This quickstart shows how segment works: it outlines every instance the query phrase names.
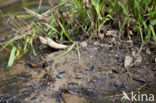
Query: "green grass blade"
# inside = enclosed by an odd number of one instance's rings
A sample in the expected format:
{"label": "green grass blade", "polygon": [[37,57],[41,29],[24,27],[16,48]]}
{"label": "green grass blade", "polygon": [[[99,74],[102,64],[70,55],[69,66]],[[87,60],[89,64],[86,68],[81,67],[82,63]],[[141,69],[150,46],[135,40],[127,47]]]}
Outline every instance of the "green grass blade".
{"label": "green grass blade", "polygon": [[125,25],[130,18],[129,16],[125,18],[123,23],[120,29],[119,35],[120,34],[122,30],[123,30]]}
{"label": "green grass blade", "polygon": [[5,1],[6,0],[0,0],[0,4]]}
{"label": "green grass blade", "polygon": [[77,42],[77,49],[79,60],[79,64],[81,60],[81,57],[79,49],[79,44]]}
{"label": "green grass blade", "polygon": [[153,37],[152,38],[156,44],[156,36],[153,26],[149,25],[149,27],[152,32]]}
{"label": "green grass blade", "polygon": [[155,19],[151,21],[150,24],[151,25],[153,26],[156,25],[156,19]]}
{"label": "green grass blade", "polygon": [[14,45],[11,51],[11,52],[8,63],[7,68],[7,69],[13,65],[15,59],[16,47]]}
{"label": "green grass blade", "polygon": [[83,4],[81,0],[73,0],[74,4],[75,3],[79,10],[83,9]]}
{"label": "green grass blade", "polygon": [[57,32],[55,33],[59,33],[57,29],[47,23],[42,23],[49,29],[50,27],[51,31]]}
{"label": "green grass blade", "polygon": [[63,32],[67,38],[68,38],[70,42],[74,42],[72,40],[69,36],[65,29],[65,28],[62,23],[58,20],[59,23]]}
{"label": "green grass blade", "polygon": [[54,58],[51,59],[53,60],[58,59],[62,57],[72,50],[76,43],[74,43],[67,49],[68,50],[59,55]]}
{"label": "green grass blade", "polygon": [[124,5],[119,1],[118,2],[118,3],[122,8],[125,15],[128,16],[128,14],[129,16],[128,11]]}

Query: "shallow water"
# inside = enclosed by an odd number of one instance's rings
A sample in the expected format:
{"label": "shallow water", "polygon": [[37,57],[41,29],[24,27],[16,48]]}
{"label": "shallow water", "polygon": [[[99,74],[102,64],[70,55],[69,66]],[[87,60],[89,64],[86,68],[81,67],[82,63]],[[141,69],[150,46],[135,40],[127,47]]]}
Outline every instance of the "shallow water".
{"label": "shallow water", "polygon": [[[23,26],[25,25],[19,21],[17,18],[17,22],[18,24],[14,24],[16,25],[9,23],[12,21],[8,21],[9,19],[10,18],[16,15],[18,18],[22,19],[26,22],[28,23],[32,21],[33,17],[31,15],[27,14],[23,8],[24,7],[26,7],[30,9],[41,13],[49,9],[50,7],[47,2],[47,0],[42,0],[42,4],[39,10],[39,4],[40,0],[30,0],[25,3],[21,1],[23,0],[17,0],[19,1],[12,4],[2,7],[0,5],[0,11],[1,9],[0,16],[0,43],[5,42],[7,40],[8,40],[17,35],[13,29],[18,30],[19,27],[17,27],[18,25],[19,23],[21,28]],[[3,62],[6,62],[8,59],[9,55],[9,51],[5,49],[1,51],[0,52],[0,66],[5,65],[7,64]],[[3,63],[5,64],[2,64]]]}
{"label": "shallow water", "polygon": [[[7,6],[0,8],[0,9],[2,12],[0,15],[0,42],[5,40],[7,39],[7,35],[9,39],[9,36],[12,37],[11,35],[15,34],[14,33],[12,29],[13,28],[8,27],[10,26],[8,21],[8,25],[7,23],[7,20],[11,17],[15,16],[15,15],[20,18],[25,20],[25,21],[29,23],[30,22],[30,18],[33,18],[28,14],[27,14],[23,8],[25,7],[35,11],[40,12],[40,13],[45,11],[49,9],[50,7],[47,2],[47,0],[43,0],[42,4],[39,10],[39,4],[40,0],[29,0],[31,1],[27,1],[26,3],[20,2],[22,1],[12,4],[11,4]],[[14,25],[13,27],[15,27]]]}
{"label": "shallow water", "polygon": [[[6,71],[7,60],[8,62],[10,50],[5,49],[0,51],[0,90],[0,97],[11,97],[19,93],[19,91],[27,86],[30,86],[34,81],[34,83],[39,82],[37,78],[36,80],[34,76],[41,78],[34,70],[30,69],[31,70],[26,70],[25,65],[26,67],[26,63],[22,61],[24,60],[20,60],[19,59],[20,63],[14,63],[16,64],[13,68],[8,71],[7,69]],[[17,0],[19,1],[6,6],[1,5],[0,8],[1,12],[0,13],[0,43],[4,42],[15,36],[16,34],[13,29],[14,28],[16,28],[16,25],[12,26],[11,25],[10,23],[11,21],[8,22],[7,20],[12,17],[16,15],[18,18],[22,19],[26,22],[28,23],[34,18],[27,14],[23,8],[24,7],[26,7],[30,9],[41,13],[49,9],[50,7],[47,2],[47,0],[43,0],[43,1],[41,6],[39,10],[39,4],[40,0],[30,0],[25,3],[21,0]],[[34,78],[33,82],[30,82],[30,79]],[[20,21],[17,22],[20,24]],[[34,73],[36,74],[31,74]],[[26,60],[28,60],[27,58]],[[0,102],[1,103],[1,100]]]}

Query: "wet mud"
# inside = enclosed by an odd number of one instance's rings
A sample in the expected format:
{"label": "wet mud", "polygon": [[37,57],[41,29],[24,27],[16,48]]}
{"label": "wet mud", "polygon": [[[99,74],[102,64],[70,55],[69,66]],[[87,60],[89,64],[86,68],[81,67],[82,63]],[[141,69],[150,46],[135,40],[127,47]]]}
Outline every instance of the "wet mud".
{"label": "wet mud", "polygon": [[[66,55],[58,59],[51,61],[51,59],[64,52],[63,50],[45,54],[39,57],[31,57],[29,61],[22,60],[23,62],[19,61],[13,68],[14,74],[7,77],[8,74],[2,75],[0,85],[2,87],[0,90],[0,99],[2,103],[114,103],[121,103],[122,93],[124,91],[128,93],[132,91],[137,92],[155,94],[156,92],[156,65],[155,61],[156,53],[156,49],[155,45],[150,44],[143,47],[142,51],[137,55],[134,53],[139,51],[139,46],[135,46],[130,43],[122,43],[117,40],[111,41],[112,38],[105,38],[104,41],[91,40],[93,41],[87,40],[78,44],[80,44],[79,49],[81,56],[79,60],[77,48],[75,48]],[[124,66],[125,60],[125,56],[129,55],[132,59],[131,66],[127,68]],[[128,103],[130,102],[126,101]]]}

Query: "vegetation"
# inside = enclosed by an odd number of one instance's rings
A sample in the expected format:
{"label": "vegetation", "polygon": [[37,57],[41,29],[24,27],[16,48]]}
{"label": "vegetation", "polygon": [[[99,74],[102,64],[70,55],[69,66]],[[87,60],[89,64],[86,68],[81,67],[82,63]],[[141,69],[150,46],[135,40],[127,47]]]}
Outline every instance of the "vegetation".
{"label": "vegetation", "polygon": [[0,0],[0,3],[4,2],[4,0]]}
{"label": "vegetation", "polygon": [[[8,63],[8,67],[9,67],[13,64],[14,58],[19,58],[24,54],[25,54],[31,47],[35,55],[35,51],[33,45],[34,42],[38,36],[39,35],[43,35],[47,37],[54,38],[55,38],[63,42],[67,41],[74,44],[66,51],[68,52],[72,49],[75,44],[75,43],[72,39],[73,36],[80,35],[87,35],[91,38],[99,38],[99,34],[101,33],[101,28],[105,28],[105,25],[111,25],[109,29],[115,29],[113,28],[119,29],[119,38],[120,40],[127,39],[123,37],[127,36],[130,37],[133,35],[139,36],[142,41],[142,46],[150,40],[154,41],[156,44],[156,32],[155,34],[156,26],[156,0],[60,0],[60,4],[56,6],[52,5],[54,3],[49,0],[49,4],[50,4],[52,8],[50,12],[50,14],[48,18],[48,22],[47,19],[43,22],[31,23],[33,24],[27,26],[28,30],[24,33],[23,32],[22,35],[18,35],[12,39],[4,43],[0,44],[5,47],[9,45],[12,46],[12,50],[10,56],[9,62]],[[21,46],[21,40],[25,42]],[[78,53],[80,57],[80,53],[78,52]],[[21,34],[21,33],[20,31],[19,34]],[[64,55],[66,54],[65,52]]]}

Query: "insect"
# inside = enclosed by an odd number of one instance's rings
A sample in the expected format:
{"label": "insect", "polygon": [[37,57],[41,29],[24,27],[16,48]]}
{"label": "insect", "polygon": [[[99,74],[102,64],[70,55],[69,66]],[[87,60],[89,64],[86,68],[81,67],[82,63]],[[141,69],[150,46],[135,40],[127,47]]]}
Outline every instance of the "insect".
{"label": "insect", "polygon": [[116,55],[117,56],[115,56],[118,61],[120,61],[120,57]]}
{"label": "insect", "polygon": [[64,71],[60,72],[58,73],[61,74],[65,73],[65,71]]}
{"label": "insect", "polygon": [[89,71],[92,72],[94,69],[94,65],[91,66]]}
{"label": "insect", "polygon": [[60,73],[56,75],[56,78],[61,79],[63,79],[59,76],[64,73],[66,72],[64,71],[60,72],[58,72]]}
{"label": "insect", "polygon": [[58,75],[60,74],[56,75],[56,78],[61,79],[63,79]]}

